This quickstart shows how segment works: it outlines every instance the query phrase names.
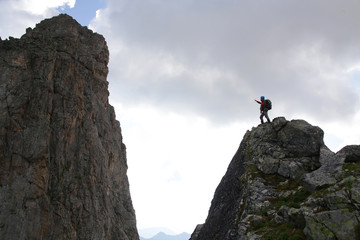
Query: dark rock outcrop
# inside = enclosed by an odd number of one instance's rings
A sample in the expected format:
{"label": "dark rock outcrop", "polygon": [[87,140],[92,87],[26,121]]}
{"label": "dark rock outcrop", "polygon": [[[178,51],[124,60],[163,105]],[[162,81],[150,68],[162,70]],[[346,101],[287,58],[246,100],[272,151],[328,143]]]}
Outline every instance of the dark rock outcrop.
{"label": "dark rock outcrop", "polygon": [[4,40],[0,42],[0,172],[0,239],[111,239],[134,240],[139,239],[136,227],[135,213],[132,204],[127,176],[126,148],[122,141],[120,125],[116,120],[114,110],[108,101],[108,84],[107,80],[109,52],[104,38],[79,24],[68,15],[61,15],[41,22],[33,29],[27,29],[26,34],[19,39]]}
{"label": "dark rock outcrop", "polygon": [[225,240],[266,239],[360,239],[360,171],[359,154],[360,146],[356,145],[346,147],[335,154],[326,147],[323,142],[323,131],[318,127],[313,126],[302,120],[287,121],[284,117],[280,117],[269,123],[262,124],[246,133],[225,174],[215,192],[206,222],[197,226],[190,240],[210,240],[214,239]]}

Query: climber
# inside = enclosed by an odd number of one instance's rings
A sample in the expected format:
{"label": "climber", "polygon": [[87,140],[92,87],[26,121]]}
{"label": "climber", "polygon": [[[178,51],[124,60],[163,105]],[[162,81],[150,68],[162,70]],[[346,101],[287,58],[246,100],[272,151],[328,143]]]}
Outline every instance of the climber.
{"label": "climber", "polygon": [[254,100],[258,103],[261,104],[260,108],[261,116],[260,114],[261,123],[264,123],[263,118],[265,116],[268,122],[271,122],[268,116],[268,109],[269,111],[272,107],[271,101],[268,99],[266,99],[266,101],[264,96],[261,96],[260,100],[262,101]]}

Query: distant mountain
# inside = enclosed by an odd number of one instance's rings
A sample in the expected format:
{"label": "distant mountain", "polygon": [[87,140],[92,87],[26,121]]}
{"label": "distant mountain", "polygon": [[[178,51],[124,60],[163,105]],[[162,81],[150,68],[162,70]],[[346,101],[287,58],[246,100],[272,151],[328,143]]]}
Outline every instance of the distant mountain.
{"label": "distant mountain", "polygon": [[143,228],[138,230],[140,236],[141,236],[145,239],[150,239],[156,235],[157,234],[161,232],[162,232],[168,235],[174,235],[178,234],[174,231],[168,228],[164,227],[152,227],[150,228]]}
{"label": "distant mountain", "polygon": [[160,232],[151,238],[144,238],[140,236],[140,240],[189,240],[190,238],[190,234],[186,233],[185,232],[177,235],[169,235],[162,232]]}

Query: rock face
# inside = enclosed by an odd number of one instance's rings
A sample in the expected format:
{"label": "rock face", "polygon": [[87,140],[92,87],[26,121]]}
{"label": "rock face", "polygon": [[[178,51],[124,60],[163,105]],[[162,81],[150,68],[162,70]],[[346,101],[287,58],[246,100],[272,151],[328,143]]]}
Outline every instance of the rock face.
{"label": "rock face", "polygon": [[313,126],[302,120],[287,121],[284,117],[280,117],[269,123],[262,124],[246,133],[225,174],[215,192],[206,222],[198,225],[192,235],[190,240],[208,240],[283,239],[335,239],[339,240],[354,239],[360,239],[360,145],[347,146],[335,154],[326,147],[323,142],[323,131],[318,127]]}
{"label": "rock face", "polygon": [[21,38],[0,41],[0,125],[1,129],[0,146],[0,239],[111,239],[134,240],[139,239],[136,227],[135,213],[132,204],[127,176],[126,148],[122,141],[120,125],[116,120],[113,107],[109,105],[108,99],[107,80],[109,53],[104,37],[80,26],[74,19],[66,15],[60,15],[51,19],[44,20],[33,29],[29,28]]}

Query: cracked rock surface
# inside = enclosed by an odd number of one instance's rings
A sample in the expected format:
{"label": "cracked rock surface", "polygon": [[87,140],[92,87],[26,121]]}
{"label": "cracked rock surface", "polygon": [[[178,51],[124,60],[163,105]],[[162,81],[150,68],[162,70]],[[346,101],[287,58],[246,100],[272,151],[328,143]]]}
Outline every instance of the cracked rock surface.
{"label": "cracked rock surface", "polygon": [[29,28],[21,38],[0,41],[0,202],[0,239],[115,239],[134,240],[138,239],[135,215],[131,200],[127,175],[126,149],[122,139],[120,124],[115,118],[115,111],[108,101],[108,84],[107,79],[109,54],[106,42],[103,37],[80,25],[73,19],[65,14],[53,18],[44,20],[33,29]]}

